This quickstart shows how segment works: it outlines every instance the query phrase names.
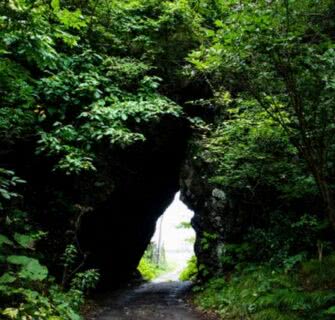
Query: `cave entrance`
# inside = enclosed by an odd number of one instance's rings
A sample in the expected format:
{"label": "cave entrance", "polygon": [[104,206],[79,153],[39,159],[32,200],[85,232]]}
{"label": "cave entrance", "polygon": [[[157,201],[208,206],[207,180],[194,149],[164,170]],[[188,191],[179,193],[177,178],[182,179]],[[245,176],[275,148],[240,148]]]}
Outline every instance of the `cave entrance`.
{"label": "cave entrance", "polygon": [[158,220],[157,219],[155,232],[144,256],[152,262],[159,269],[156,275],[157,277],[154,281],[163,281],[178,280],[180,274],[185,268],[188,262],[194,254],[195,232],[191,226],[191,220],[194,214],[180,199],[180,192],[176,192],[173,200]]}

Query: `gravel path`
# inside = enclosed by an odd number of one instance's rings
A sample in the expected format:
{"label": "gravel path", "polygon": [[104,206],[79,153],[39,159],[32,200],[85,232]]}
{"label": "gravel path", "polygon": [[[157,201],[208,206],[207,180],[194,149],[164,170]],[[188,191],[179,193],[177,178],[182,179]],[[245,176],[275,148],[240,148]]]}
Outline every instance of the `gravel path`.
{"label": "gravel path", "polygon": [[103,300],[102,306],[95,315],[88,317],[87,320],[200,320],[204,319],[201,315],[190,308],[183,299],[183,295],[189,290],[191,285],[189,282],[171,281],[164,281],[166,277],[154,282],[147,283],[135,288],[124,289],[114,293]]}

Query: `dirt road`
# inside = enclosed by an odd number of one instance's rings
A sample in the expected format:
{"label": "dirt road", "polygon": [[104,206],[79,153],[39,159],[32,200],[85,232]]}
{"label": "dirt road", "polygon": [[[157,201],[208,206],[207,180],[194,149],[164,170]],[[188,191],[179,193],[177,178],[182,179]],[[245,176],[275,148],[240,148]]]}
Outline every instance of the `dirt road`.
{"label": "dirt road", "polygon": [[103,306],[95,316],[91,316],[86,320],[200,320],[204,319],[201,315],[194,311],[187,305],[183,299],[184,294],[190,289],[190,282],[170,281],[156,281],[154,282],[146,283],[136,288],[132,288],[121,290],[111,295],[103,302]]}

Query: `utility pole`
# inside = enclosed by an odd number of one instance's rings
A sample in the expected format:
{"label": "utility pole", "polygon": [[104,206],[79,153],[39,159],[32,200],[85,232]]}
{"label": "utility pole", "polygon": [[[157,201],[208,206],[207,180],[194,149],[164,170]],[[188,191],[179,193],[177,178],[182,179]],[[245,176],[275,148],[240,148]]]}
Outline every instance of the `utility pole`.
{"label": "utility pole", "polygon": [[156,261],[157,265],[160,265],[161,256],[162,244],[163,228],[163,221],[164,215],[162,215],[159,220],[158,223],[159,224],[158,229],[158,239]]}

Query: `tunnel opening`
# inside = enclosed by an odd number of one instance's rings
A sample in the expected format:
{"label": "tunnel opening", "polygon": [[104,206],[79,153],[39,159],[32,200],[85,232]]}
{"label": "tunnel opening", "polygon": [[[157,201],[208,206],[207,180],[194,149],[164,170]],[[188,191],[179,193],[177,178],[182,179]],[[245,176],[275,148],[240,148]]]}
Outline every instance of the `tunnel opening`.
{"label": "tunnel opening", "polygon": [[189,261],[194,255],[195,232],[191,225],[191,220],[194,216],[194,212],[188,208],[186,204],[181,199],[179,190],[174,196],[172,200],[163,213],[157,220],[154,233],[146,250],[139,264],[138,269],[144,278],[148,280],[152,280],[160,282],[169,281],[175,281],[179,280],[181,274],[186,267]]}
{"label": "tunnel opening", "polygon": [[84,196],[88,207],[92,208],[88,214],[83,215],[78,233],[78,241],[85,256],[85,267],[99,270],[100,276],[99,288],[107,290],[127,282],[132,278],[138,276],[136,269],[155,231],[156,222],[173,200],[176,194],[181,187],[181,176],[187,153],[188,143],[191,132],[190,125],[184,118],[167,117],[147,128],[146,140],[133,145],[123,150],[112,148],[108,153],[104,147],[98,166],[99,177],[82,177],[78,182],[73,184],[77,189],[76,195]]}

